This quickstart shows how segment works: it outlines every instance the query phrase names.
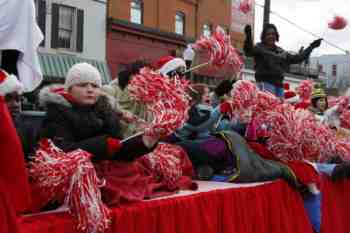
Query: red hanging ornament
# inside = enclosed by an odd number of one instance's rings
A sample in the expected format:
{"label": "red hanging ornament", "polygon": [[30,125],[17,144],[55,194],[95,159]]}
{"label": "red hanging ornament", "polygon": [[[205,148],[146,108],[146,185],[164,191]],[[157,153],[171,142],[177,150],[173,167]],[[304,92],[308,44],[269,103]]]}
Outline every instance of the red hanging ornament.
{"label": "red hanging ornament", "polygon": [[251,12],[252,8],[252,1],[250,0],[242,0],[239,5],[239,9],[242,13],[247,14],[250,12]]}
{"label": "red hanging ornament", "polygon": [[334,18],[328,23],[328,27],[331,29],[336,30],[340,30],[344,29],[347,25],[347,21],[344,17],[340,16],[334,16]]}

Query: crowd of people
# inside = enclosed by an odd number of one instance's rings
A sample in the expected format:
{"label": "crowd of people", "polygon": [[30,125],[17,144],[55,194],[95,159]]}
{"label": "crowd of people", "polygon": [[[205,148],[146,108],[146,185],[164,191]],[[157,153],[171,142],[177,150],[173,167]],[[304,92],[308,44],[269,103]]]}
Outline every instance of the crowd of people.
{"label": "crowd of people", "polygon": [[[23,188],[28,190],[17,197],[13,198],[17,213],[25,213],[56,208],[63,203],[59,200],[48,200],[39,195],[40,189],[32,188],[26,173],[24,159],[30,169],[30,162],[36,155],[39,140],[49,139],[59,148],[67,153],[79,149],[86,151],[92,155],[91,159],[98,175],[106,180],[106,184],[101,190],[103,202],[109,205],[117,205],[124,201],[134,201],[155,196],[168,194],[183,188],[195,189],[192,179],[208,180],[243,183],[248,182],[259,182],[283,179],[302,194],[315,232],[320,232],[321,220],[321,195],[317,184],[321,173],[329,175],[334,181],[350,178],[350,164],[340,159],[320,163],[316,161],[308,161],[284,163],[275,158],[265,143],[269,138],[261,130],[251,138],[252,123],[233,117],[233,109],[230,102],[233,97],[231,94],[236,80],[224,80],[211,92],[206,84],[190,84],[186,90],[190,105],[187,122],[166,138],[160,133],[152,136],[142,133],[153,118],[145,105],[130,97],[128,86],[133,78],[145,67],[155,70],[166,79],[182,78],[187,65],[181,58],[165,57],[155,64],[139,61],[129,64],[127,69],[120,72],[115,80],[103,87],[100,73],[95,67],[86,63],[75,64],[68,72],[63,85],[58,84],[45,87],[39,92],[39,101],[46,113],[39,129],[34,129],[30,122],[25,121],[21,112],[21,94],[19,84],[3,90],[0,82],[1,117],[2,131],[9,139],[3,146],[11,147],[1,152],[21,156],[20,161],[6,177],[15,172]],[[281,102],[286,101],[283,86],[283,75],[289,64],[298,63],[306,59],[314,49],[321,45],[321,40],[316,40],[299,55],[291,55],[275,45],[280,36],[275,25],[269,24],[264,29],[261,36],[261,43],[253,45],[250,26],[246,27],[246,41],[244,49],[247,56],[254,56],[256,67],[256,83],[260,90],[269,92],[277,96]],[[165,186],[158,173],[151,173],[156,167],[147,165],[147,155],[156,151],[165,144],[169,148],[176,148],[176,153],[162,157],[168,162],[175,161],[180,165],[172,169],[162,168],[161,173],[163,177],[169,177]],[[329,106],[327,96],[320,87],[314,87],[309,104],[302,107],[309,109],[321,123]],[[10,80],[10,75],[3,71],[3,80]],[[7,166],[8,161],[2,161],[1,166]],[[13,216],[13,212],[3,216]],[[32,200],[32,205],[29,204],[29,196]],[[0,196],[7,193],[0,191]],[[0,181],[0,189],[4,188]],[[18,172],[24,174],[18,177]],[[2,208],[10,211],[12,208]],[[36,195],[29,194],[36,191]]]}

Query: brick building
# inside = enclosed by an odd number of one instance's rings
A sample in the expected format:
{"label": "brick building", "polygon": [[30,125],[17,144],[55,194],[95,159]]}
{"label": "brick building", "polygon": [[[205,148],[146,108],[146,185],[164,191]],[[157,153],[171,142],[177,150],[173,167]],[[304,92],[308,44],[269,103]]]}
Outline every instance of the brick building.
{"label": "brick building", "polygon": [[[241,45],[243,36],[239,33],[234,33],[230,31],[231,25],[232,5],[230,0],[109,0],[108,7],[107,48],[107,60],[113,77],[129,63],[137,59],[147,59],[152,62],[165,55],[172,54],[176,50],[178,55],[186,47],[187,43],[193,42],[199,37],[204,34],[209,34],[218,24],[231,33],[232,40],[234,45]],[[209,80],[209,76],[223,76],[224,74],[213,71],[209,69],[202,69],[196,77],[201,76],[205,81]]]}

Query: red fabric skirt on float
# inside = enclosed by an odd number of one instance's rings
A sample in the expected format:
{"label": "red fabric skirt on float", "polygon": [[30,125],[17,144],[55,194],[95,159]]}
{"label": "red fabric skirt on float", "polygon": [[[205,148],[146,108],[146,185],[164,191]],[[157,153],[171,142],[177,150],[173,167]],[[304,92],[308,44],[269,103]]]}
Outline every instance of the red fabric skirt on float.
{"label": "red fabric skirt on float", "polygon": [[0,178],[0,232],[3,233],[19,233],[19,230],[17,224],[17,220],[15,210],[11,202],[8,194],[9,194],[4,184]]}
{"label": "red fabric skirt on float", "polygon": [[[199,182],[199,191],[182,191],[175,195],[159,199],[122,205],[116,208],[112,208],[112,224],[109,232],[121,233],[155,232],[178,233],[227,233],[231,232],[240,233],[312,233],[311,226],[306,215],[300,195],[282,181],[261,184],[252,184],[240,185],[227,183],[209,182]],[[74,219],[67,213],[61,213],[27,217],[22,217],[21,222],[22,233],[77,233],[74,226]]]}

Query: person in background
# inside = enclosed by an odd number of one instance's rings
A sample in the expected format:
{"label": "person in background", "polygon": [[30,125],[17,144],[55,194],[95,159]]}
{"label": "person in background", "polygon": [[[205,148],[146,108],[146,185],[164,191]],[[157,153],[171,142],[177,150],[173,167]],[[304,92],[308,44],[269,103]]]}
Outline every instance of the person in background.
{"label": "person in background", "polygon": [[283,84],[284,78],[284,73],[288,71],[290,64],[297,64],[307,59],[313,50],[321,45],[322,38],[312,42],[309,47],[301,51],[301,53],[293,55],[284,50],[276,44],[279,40],[279,34],[275,24],[266,24],[264,27],[260,38],[261,42],[254,45],[253,43],[252,30],[250,25],[246,25],[244,30],[245,34],[244,51],[246,56],[255,58],[255,79],[259,88],[264,91],[268,91],[274,94],[278,97],[283,98],[284,94]]}
{"label": "person in background", "polygon": [[22,114],[22,110],[21,101],[22,97],[21,93],[15,91],[10,93],[5,96],[5,101],[7,105],[16,129],[19,137],[21,141],[25,158],[28,162],[30,156],[34,151],[38,137],[38,132],[36,131],[34,126],[29,122],[25,121]]}
{"label": "person in background", "polygon": [[156,62],[155,67],[159,72],[161,74],[165,77],[173,77],[176,75],[178,75],[180,77],[182,77],[184,72],[186,71],[186,61],[181,58],[170,56],[164,56],[166,57],[162,57]]}
{"label": "person in background", "polygon": [[128,65],[127,69],[122,71],[118,73],[118,77],[110,83],[102,88],[103,92],[112,98],[114,102],[113,106],[113,110],[118,112],[120,117],[121,125],[121,133],[123,138],[126,138],[138,132],[142,129],[142,125],[150,119],[146,112],[146,107],[142,104],[130,98],[128,88],[129,83],[134,75],[138,74],[141,69],[145,67],[150,67],[151,65],[147,62],[143,60],[138,60]]}
{"label": "person in background", "polygon": [[0,70],[0,141],[1,139],[0,148],[1,153],[0,160],[0,233],[15,233],[20,232],[17,223],[16,215],[22,214],[28,211],[31,202],[30,189],[22,147],[13,123],[4,98],[9,93],[22,90],[23,87],[14,75],[10,75],[3,70]]}
{"label": "person in background", "polygon": [[321,88],[317,86],[316,86],[313,91],[311,97],[311,104],[310,111],[314,113],[317,119],[321,120],[324,115],[325,112],[328,108],[328,101],[327,96],[324,90]]}
{"label": "person in background", "polygon": [[233,87],[233,85],[235,82],[235,80],[223,80],[215,87],[214,91],[211,96],[211,102],[213,107],[215,107],[219,105],[221,103],[225,101],[229,98],[230,98],[230,93]]}

